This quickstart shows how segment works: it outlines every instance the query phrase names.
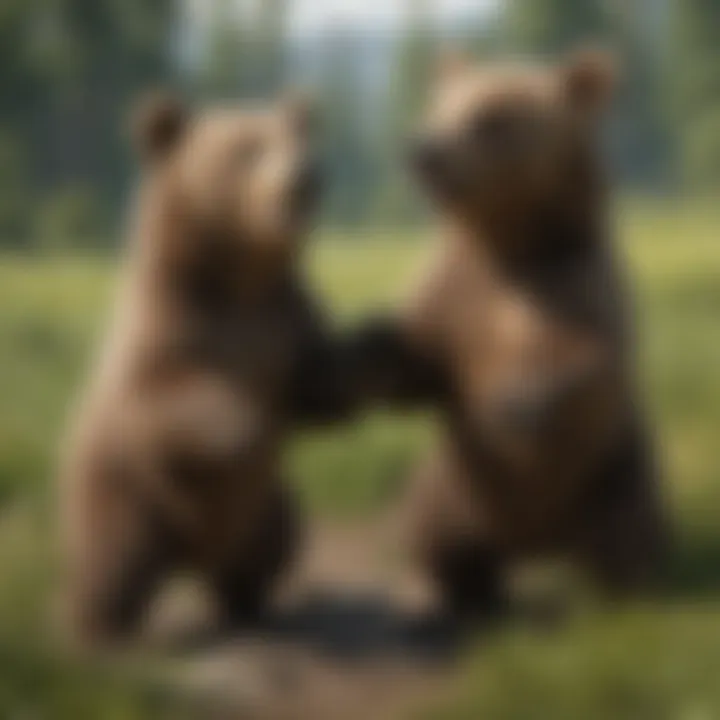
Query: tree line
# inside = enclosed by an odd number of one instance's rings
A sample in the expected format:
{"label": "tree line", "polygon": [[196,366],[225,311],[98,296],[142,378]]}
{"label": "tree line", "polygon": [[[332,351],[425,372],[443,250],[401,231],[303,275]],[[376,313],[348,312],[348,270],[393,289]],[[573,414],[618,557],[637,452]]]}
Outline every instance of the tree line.
{"label": "tree line", "polygon": [[[647,192],[712,192],[720,186],[720,0],[505,0],[495,14],[467,18],[457,26],[441,29],[433,20],[436,0],[405,0],[403,27],[389,39],[341,25],[309,40],[291,34],[289,24],[292,0],[206,0],[199,16],[185,0],[4,0],[0,8],[0,245],[23,248],[55,244],[94,245],[115,243],[120,212],[131,184],[132,163],[123,129],[129,105],[142,88],[172,85],[196,101],[270,97],[289,81],[311,79],[321,105],[322,147],[328,181],[326,218],[335,225],[411,223],[422,214],[402,169],[401,149],[431,83],[434,54],[451,37],[481,59],[505,52],[553,57],[586,38],[606,42],[619,52],[624,78],[608,136],[608,152],[614,170],[626,188]],[[372,64],[377,53],[383,54],[380,68]]]}

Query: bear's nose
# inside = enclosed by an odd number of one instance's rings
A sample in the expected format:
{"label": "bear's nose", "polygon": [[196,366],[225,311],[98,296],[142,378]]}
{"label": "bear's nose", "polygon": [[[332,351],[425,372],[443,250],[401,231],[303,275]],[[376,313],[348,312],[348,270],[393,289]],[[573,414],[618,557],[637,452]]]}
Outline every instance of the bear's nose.
{"label": "bear's nose", "polygon": [[444,149],[441,144],[434,139],[425,137],[420,137],[412,141],[410,147],[410,159],[413,167],[422,177],[435,177],[443,172],[445,157]]}

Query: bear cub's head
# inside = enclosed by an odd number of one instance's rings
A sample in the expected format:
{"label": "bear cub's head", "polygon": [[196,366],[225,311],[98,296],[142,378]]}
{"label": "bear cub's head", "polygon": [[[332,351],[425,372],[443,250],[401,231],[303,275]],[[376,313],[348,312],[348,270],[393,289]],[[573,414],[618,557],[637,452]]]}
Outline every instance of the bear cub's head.
{"label": "bear cub's head", "polygon": [[318,198],[319,173],[312,156],[312,111],[305,99],[297,96],[283,100],[276,107],[257,109],[229,106],[191,113],[172,95],[156,94],[140,102],[133,123],[135,145],[162,198],[170,204],[175,215],[182,218],[183,228],[192,227],[196,237],[208,241],[222,242],[245,251],[279,253],[292,250],[295,242],[307,228]]}
{"label": "bear cub's head", "polygon": [[510,214],[529,213],[549,203],[569,199],[579,184],[587,183],[596,170],[599,141],[598,122],[612,93],[615,74],[613,60],[604,51],[587,48],[575,53],[557,66],[549,66],[493,63],[476,67],[457,54],[444,56],[429,110],[413,146],[413,166],[422,183],[443,210],[470,222]]}

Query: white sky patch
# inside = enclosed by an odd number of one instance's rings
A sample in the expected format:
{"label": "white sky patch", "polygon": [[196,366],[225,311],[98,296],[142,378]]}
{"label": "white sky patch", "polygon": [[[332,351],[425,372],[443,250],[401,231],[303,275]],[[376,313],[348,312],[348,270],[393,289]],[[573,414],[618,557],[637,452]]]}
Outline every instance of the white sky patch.
{"label": "white sky patch", "polygon": [[[407,9],[408,0],[290,0],[290,29],[292,34],[313,34],[338,24],[369,30],[382,30],[396,28]],[[428,3],[433,9],[433,13],[439,22],[447,22],[468,17],[479,18],[492,12],[503,0],[432,0]],[[213,0],[184,0],[184,5],[190,21],[191,25],[201,24],[207,19]],[[239,9],[245,8],[260,0],[235,0]]]}
{"label": "white sky patch", "polygon": [[[407,0],[292,0],[291,27],[293,32],[300,33],[314,32],[336,24],[375,29],[394,28],[406,12]],[[498,5],[499,0],[435,0],[434,7],[435,13],[440,21],[447,21],[459,18],[473,16],[477,17],[486,14]]]}

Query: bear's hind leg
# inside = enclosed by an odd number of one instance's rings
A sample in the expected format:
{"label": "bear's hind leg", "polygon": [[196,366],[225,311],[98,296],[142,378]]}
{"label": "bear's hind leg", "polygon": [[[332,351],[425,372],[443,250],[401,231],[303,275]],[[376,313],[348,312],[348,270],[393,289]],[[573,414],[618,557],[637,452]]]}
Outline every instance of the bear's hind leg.
{"label": "bear's hind leg", "polygon": [[599,490],[587,509],[587,526],[582,535],[580,551],[586,566],[603,590],[610,596],[644,593],[657,587],[661,583],[667,553],[669,532],[656,475],[646,442],[642,439],[632,436],[602,472],[599,478]]}
{"label": "bear's hind leg", "polygon": [[499,615],[507,608],[507,601],[503,559],[487,535],[481,515],[482,511],[472,493],[473,481],[464,465],[455,454],[446,449],[438,453],[422,466],[414,484],[416,494],[413,515],[415,545],[421,563],[438,592],[443,610],[460,619],[480,619]]}
{"label": "bear's hind leg", "polygon": [[260,621],[267,608],[269,597],[281,574],[288,566],[294,554],[297,536],[297,520],[291,498],[283,493],[279,493],[272,503],[267,516],[251,539],[246,538],[234,557],[234,561],[211,574],[210,582],[217,601],[222,620],[231,625],[242,626]]}
{"label": "bear's hind leg", "polygon": [[154,593],[167,567],[166,545],[148,528],[138,528],[129,524],[125,528],[109,526],[86,538],[84,547],[74,555],[65,598],[66,619],[71,637],[82,645],[95,645],[124,639],[137,629],[148,609]]}
{"label": "bear's hind leg", "polygon": [[488,619],[502,615],[508,605],[500,559],[490,548],[473,542],[464,543],[460,539],[431,549],[426,558],[427,568],[440,593],[443,610],[460,619],[470,620],[477,619]]}

